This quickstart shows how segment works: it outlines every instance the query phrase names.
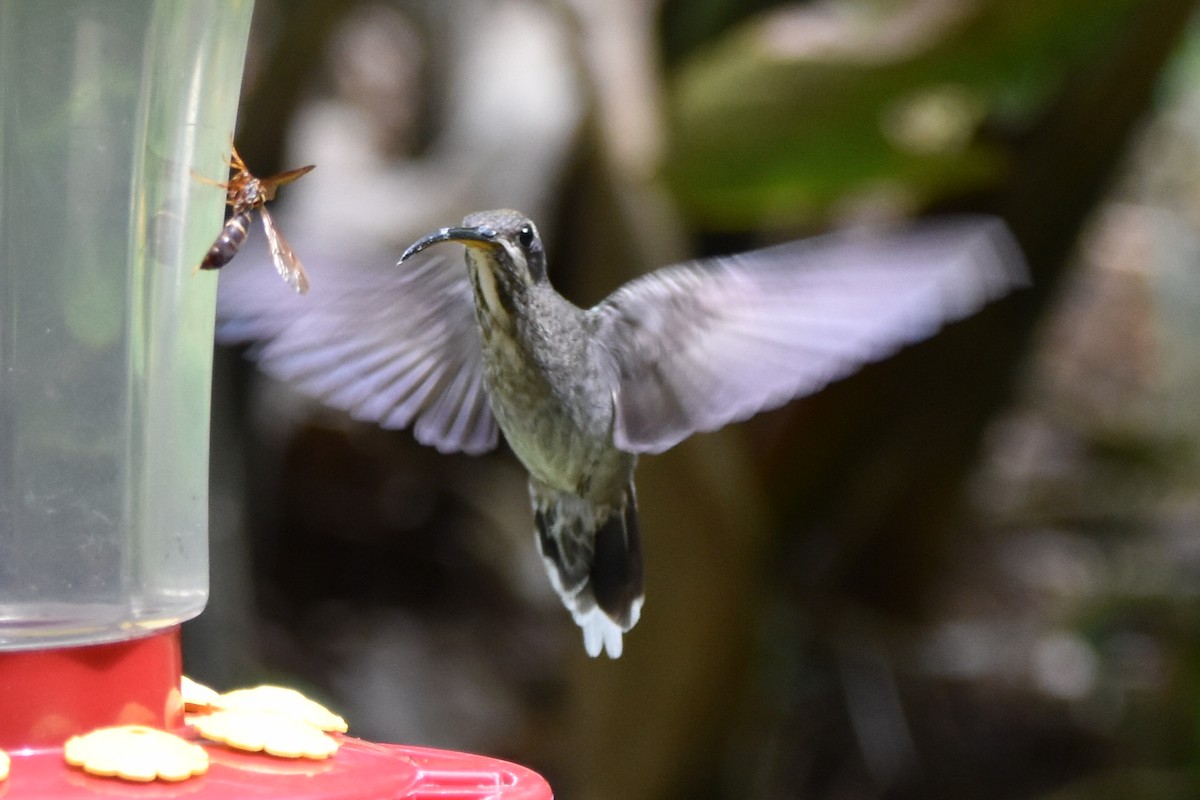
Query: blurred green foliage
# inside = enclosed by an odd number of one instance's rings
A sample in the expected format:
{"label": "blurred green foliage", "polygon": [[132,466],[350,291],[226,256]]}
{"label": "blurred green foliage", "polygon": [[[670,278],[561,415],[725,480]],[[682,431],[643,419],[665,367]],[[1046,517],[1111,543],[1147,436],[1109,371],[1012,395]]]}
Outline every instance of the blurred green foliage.
{"label": "blurred green foliage", "polygon": [[[690,54],[671,75],[668,107],[670,142],[664,167],[666,180],[686,211],[707,227],[734,229],[805,219],[848,195],[888,187],[899,189],[913,208],[941,195],[964,191],[1001,178],[1008,160],[1004,150],[988,133],[1017,131],[1030,123],[1076,69],[1119,34],[1137,0],[1064,1],[996,0],[975,4],[890,4],[871,2],[802,5],[753,18]],[[896,25],[900,13],[911,18]]]}

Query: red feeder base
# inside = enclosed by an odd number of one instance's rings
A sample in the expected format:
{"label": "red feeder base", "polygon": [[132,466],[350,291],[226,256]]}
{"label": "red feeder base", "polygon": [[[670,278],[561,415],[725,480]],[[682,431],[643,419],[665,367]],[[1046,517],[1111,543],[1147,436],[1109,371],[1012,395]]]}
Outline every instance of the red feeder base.
{"label": "red feeder base", "polygon": [[160,781],[142,784],[91,776],[65,764],[61,749],[12,753],[11,777],[0,785],[0,797],[48,800],[91,797],[195,798],[199,800],[269,800],[273,798],[301,800],[549,800],[553,795],[545,780],[531,770],[504,761],[460,753],[405,746],[375,744],[347,737],[334,757],[322,761],[279,759],[265,755],[242,753],[217,745],[207,746],[211,761],[207,773],[176,784]]}
{"label": "red feeder base", "polygon": [[70,736],[108,725],[144,724],[188,734],[180,729],[181,709],[179,694],[180,666],[178,628],[133,641],[52,650],[0,652],[0,745],[13,759],[8,779],[0,782],[0,798],[52,800],[86,797],[215,798],[222,800],[267,800],[277,798],[324,800],[549,800],[553,795],[545,779],[524,767],[491,758],[417,747],[377,744],[342,736],[337,754],[326,760],[286,759],[237,751],[218,744],[204,744],[211,760],[207,773],[178,783],[155,781],[145,784],[92,776],[66,764],[60,746]]}

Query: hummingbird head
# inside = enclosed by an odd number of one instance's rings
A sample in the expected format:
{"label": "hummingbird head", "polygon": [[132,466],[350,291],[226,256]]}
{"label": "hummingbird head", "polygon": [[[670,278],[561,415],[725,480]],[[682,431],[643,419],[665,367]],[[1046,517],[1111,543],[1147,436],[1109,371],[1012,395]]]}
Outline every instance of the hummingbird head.
{"label": "hummingbird head", "polygon": [[401,256],[400,263],[433,245],[444,242],[457,242],[466,246],[466,259],[478,307],[496,321],[507,324],[511,321],[521,300],[532,286],[546,282],[546,260],[542,241],[533,222],[523,214],[509,209],[471,213],[464,218],[462,226],[442,228],[414,243]]}

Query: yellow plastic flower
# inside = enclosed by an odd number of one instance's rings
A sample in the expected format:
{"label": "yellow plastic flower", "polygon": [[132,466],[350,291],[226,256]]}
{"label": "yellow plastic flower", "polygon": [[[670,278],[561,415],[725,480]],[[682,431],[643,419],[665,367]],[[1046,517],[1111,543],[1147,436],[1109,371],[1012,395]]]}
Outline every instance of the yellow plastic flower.
{"label": "yellow plastic flower", "polygon": [[211,714],[196,717],[192,722],[194,729],[203,737],[238,749],[265,753],[283,758],[295,758],[324,759],[334,754],[339,746],[336,740],[308,722],[274,711],[248,708],[215,711]]}
{"label": "yellow plastic flower", "polygon": [[181,677],[181,692],[185,711],[192,712],[214,707],[220,696],[216,691],[185,676]]}
{"label": "yellow plastic flower", "polygon": [[264,685],[254,688],[231,691],[220,695],[211,705],[224,710],[248,710],[269,711],[303,721],[323,731],[344,733],[349,729],[345,720],[318,703],[307,698],[296,690],[275,686]]}
{"label": "yellow plastic flower", "polygon": [[91,774],[140,782],[149,782],[157,778],[167,781],[180,781],[205,772],[210,761],[203,748],[167,732],[140,725],[129,725],[98,729],[82,735],[72,737],[64,744],[64,755],[68,764],[79,767]]}

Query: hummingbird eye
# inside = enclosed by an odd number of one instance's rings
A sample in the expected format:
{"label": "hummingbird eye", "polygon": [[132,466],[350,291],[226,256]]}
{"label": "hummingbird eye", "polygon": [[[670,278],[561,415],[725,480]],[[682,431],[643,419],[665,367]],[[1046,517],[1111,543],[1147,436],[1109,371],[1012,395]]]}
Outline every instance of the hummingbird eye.
{"label": "hummingbird eye", "polygon": [[526,223],[518,230],[518,241],[523,248],[528,249],[533,243],[535,236],[534,230],[532,224]]}

